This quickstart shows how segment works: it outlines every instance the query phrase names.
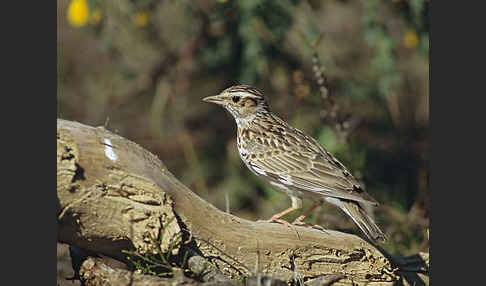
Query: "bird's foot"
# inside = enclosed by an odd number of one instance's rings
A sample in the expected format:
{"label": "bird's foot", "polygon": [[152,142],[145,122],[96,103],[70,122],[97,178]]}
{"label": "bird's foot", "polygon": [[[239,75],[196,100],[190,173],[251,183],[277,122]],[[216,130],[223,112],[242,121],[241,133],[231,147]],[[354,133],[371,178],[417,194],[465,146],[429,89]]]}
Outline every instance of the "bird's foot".
{"label": "bird's foot", "polygon": [[255,222],[261,222],[272,223],[289,224],[291,224],[280,217],[282,216],[275,215],[270,218],[271,219],[262,220],[258,220]]}
{"label": "bird's foot", "polygon": [[294,225],[306,227],[310,227],[315,229],[320,230],[327,233],[323,227],[319,225],[317,225],[309,224],[297,218],[293,223],[292,221],[292,225]]}
{"label": "bird's foot", "polygon": [[266,220],[258,220],[255,222],[262,223],[260,222],[271,223],[276,223],[285,225],[290,228],[295,232],[298,239],[301,240],[300,236],[297,231],[294,225],[285,220],[280,218],[281,217],[275,217],[275,216],[271,218]]}

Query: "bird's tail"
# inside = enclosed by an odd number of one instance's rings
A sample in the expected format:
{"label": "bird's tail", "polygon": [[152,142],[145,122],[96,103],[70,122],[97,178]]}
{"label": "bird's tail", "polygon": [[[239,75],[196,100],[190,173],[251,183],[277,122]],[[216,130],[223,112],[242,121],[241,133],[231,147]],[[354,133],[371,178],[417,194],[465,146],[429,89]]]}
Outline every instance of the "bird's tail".
{"label": "bird's tail", "polygon": [[353,201],[345,200],[341,200],[342,203],[340,205],[341,209],[348,215],[349,215],[358,226],[366,235],[368,238],[374,242],[383,242],[386,240],[386,236],[367,213],[360,203]]}

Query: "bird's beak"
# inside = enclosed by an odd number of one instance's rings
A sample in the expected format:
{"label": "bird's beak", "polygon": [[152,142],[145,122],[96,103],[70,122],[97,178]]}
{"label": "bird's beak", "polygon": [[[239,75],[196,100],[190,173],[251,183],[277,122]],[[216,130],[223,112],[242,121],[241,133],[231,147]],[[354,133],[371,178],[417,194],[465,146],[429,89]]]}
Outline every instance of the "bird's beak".
{"label": "bird's beak", "polygon": [[203,101],[212,103],[220,105],[223,105],[223,98],[220,97],[220,95],[217,95],[213,96],[209,96],[202,99]]}

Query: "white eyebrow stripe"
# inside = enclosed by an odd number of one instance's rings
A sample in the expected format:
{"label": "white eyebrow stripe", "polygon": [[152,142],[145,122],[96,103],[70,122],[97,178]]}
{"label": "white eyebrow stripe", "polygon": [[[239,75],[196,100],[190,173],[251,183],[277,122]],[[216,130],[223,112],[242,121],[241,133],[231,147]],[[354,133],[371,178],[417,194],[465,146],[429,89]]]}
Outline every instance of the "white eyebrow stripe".
{"label": "white eyebrow stripe", "polygon": [[117,155],[112,147],[112,143],[110,139],[106,138],[105,137],[104,142],[105,147],[104,152],[105,156],[112,161],[116,161],[118,160],[118,156]]}

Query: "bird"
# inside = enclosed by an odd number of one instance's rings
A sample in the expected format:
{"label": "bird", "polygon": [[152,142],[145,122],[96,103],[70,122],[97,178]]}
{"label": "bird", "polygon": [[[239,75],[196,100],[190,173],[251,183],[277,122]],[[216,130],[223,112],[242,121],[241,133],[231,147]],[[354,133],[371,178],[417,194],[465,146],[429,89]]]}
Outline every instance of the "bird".
{"label": "bird", "polygon": [[303,221],[309,215],[320,205],[327,202],[338,207],[351,218],[366,236],[373,242],[385,242],[386,236],[374,221],[368,212],[369,206],[377,206],[378,202],[362,188],[357,180],[340,161],[329,152],[313,138],[300,130],[291,126],[272,112],[262,91],[254,86],[239,84],[225,89],[217,95],[209,96],[201,99],[205,102],[216,104],[225,108],[236,121],[237,129],[237,147],[240,157],[247,167],[256,175],[272,186],[273,189],[289,196],[291,200],[290,207],[272,216],[267,222],[284,223],[290,224],[281,219],[284,215],[302,208],[302,200],[307,199],[314,202],[312,206],[295,219],[292,225],[311,226]]}

